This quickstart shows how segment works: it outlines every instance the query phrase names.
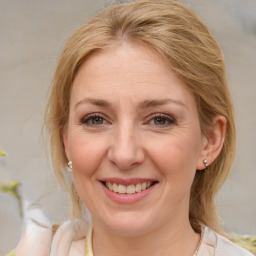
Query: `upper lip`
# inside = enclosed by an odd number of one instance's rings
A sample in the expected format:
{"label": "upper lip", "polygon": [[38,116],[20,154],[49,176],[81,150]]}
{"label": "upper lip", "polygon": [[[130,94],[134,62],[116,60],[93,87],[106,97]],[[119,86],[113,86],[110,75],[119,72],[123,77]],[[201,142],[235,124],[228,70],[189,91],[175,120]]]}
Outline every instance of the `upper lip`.
{"label": "upper lip", "polygon": [[157,180],[149,178],[125,178],[127,179],[115,177],[111,177],[109,178],[100,179],[101,182],[109,182],[123,185],[128,186],[134,184],[136,184],[146,182],[156,182]]}

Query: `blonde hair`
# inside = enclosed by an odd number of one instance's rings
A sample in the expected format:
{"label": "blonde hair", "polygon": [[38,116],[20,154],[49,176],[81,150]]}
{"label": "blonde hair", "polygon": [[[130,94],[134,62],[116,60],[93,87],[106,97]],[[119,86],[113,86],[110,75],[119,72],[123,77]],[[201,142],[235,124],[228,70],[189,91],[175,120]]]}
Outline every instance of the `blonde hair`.
{"label": "blonde hair", "polygon": [[51,138],[51,148],[54,170],[61,183],[70,189],[73,217],[81,217],[82,203],[75,189],[73,184],[69,184],[70,180],[65,177],[67,160],[64,149],[62,135],[69,117],[69,99],[73,81],[82,63],[95,52],[102,51],[117,42],[123,41],[151,49],[168,64],[170,68],[195,96],[199,115],[202,132],[204,133],[213,125],[212,121],[216,115],[223,115],[227,121],[226,135],[222,151],[214,162],[206,171],[197,171],[191,190],[189,216],[192,227],[197,231],[200,221],[219,233],[221,227],[214,199],[219,189],[227,177],[234,157],[235,149],[235,129],[232,105],[226,79],[224,58],[220,47],[208,29],[195,13],[179,2],[172,0],[140,0],[129,3],[113,5],[84,24],[69,38],[59,58],[53,80],[53,85],[46,112],[46,120]]}

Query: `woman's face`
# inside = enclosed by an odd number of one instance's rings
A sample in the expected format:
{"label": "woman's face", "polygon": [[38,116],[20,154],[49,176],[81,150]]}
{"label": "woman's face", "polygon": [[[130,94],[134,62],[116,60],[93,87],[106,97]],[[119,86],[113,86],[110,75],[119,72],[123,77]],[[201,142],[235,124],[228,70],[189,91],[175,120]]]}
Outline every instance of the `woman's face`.
{"label": "woman's face", "polygon": [[124,44],[120,46],[115,46],[93,56],[82,65],[74,81],[70,103],[70,113],[67,130],[63,137],[67,156],[73,163],[73,177],[78,194],[91,213],[94,224],[113,232],[127,235],[142,234],[161,227],[170,227],[188,220],[190,190],[196,170],[201,168],[203,159],[202,152],[204,138],[201,133],[196,105],[193,95],[157,56],[148,50]]}

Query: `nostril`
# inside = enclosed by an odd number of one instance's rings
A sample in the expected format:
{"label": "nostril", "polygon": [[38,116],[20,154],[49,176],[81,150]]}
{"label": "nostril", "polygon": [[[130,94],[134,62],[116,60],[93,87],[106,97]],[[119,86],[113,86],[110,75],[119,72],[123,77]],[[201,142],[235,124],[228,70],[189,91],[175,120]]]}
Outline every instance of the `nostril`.
{"label": "nostril", "polygon": [[141,148],[132,148],[127,146],[127,147],[121,146],[123,147],[117,147],[109,149],[108,154],[108,158],[113,164],[117,165],[120,169],[124,170],[128,170],[139,164],[143,163],[145,158],[144,153]]}

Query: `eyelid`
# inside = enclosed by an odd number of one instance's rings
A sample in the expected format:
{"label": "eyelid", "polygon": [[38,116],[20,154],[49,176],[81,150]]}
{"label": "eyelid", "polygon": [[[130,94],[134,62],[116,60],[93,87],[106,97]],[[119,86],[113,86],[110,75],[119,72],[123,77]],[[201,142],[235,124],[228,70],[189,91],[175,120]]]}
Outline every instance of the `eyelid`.
{"label": "eyelid", "polygon": [[[101,113],[97,112],[93,113],[91,113],[82,117],[79,123],[84,125],[91,126],[102,126],[107,124],[111,124],[111,123],[105,115]],[[165,119],[168,123],[169,124],[159,125],[154,124],[154,126],[165,127],[175,124],[176,122],[175,118],[169,115],[170,114],[160,113],[153,113],[147,117],[147,121],[143,124],[147,124],[149,123],[156,118],[161,118]],[[96,118],[94,117],[98,117],[103,119],[104,123],[102,124],[91,124],[87,122],[92,118]]]}
{"label": "eyelid", "polygon": [[96,112],[97,113],[91,113],[82,117],[80,121],[81,124],[89,126],[100,126],[105,125],[105,123],[101,124],[98,125],[90,124],[87,122],[92,118],[98,117],[104,119],[102,120],[106,122],[106,123],[110,123],[107,119],[104,114]]}
{"label": "eyelid", "polygon": [[[153,119],[158,117],[166,119],[169,123],[161,126],[163,127],[165,127],[171,125],[176,124],[176,119],[168,114],[160,113],[153,113],[155,114],[151,114],[148,118],[148,119],[147,123],[153,120]],[[159,125],[160,128],[161,125]],[[155,126],[157,126],[156,124]]]}

